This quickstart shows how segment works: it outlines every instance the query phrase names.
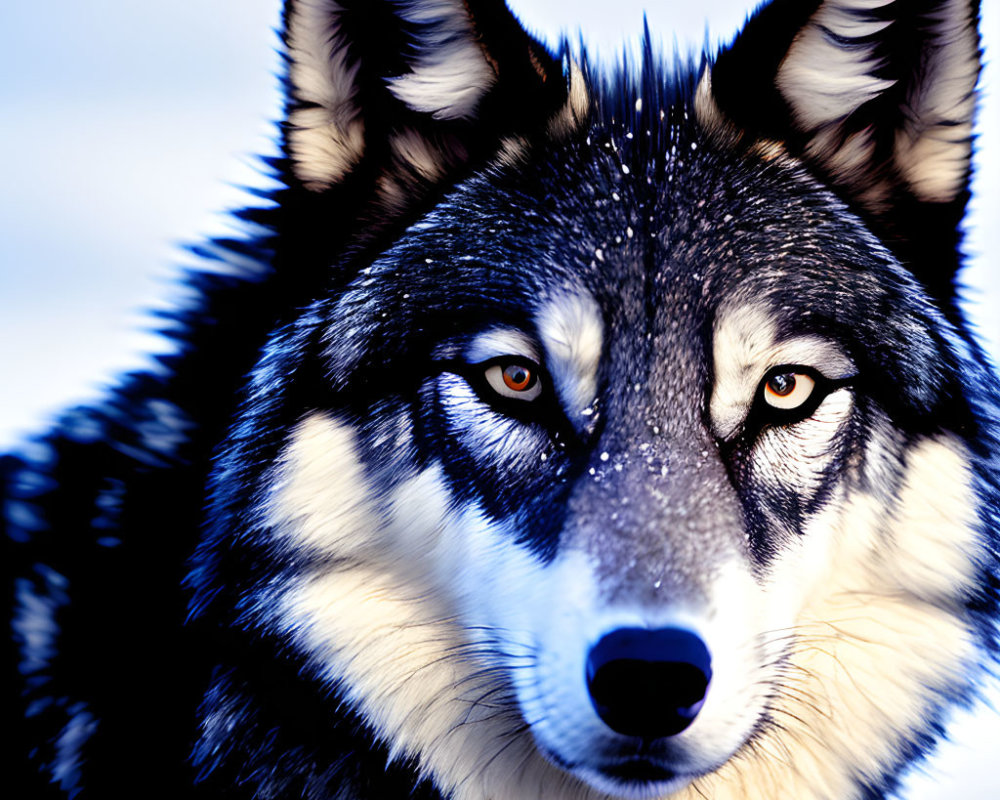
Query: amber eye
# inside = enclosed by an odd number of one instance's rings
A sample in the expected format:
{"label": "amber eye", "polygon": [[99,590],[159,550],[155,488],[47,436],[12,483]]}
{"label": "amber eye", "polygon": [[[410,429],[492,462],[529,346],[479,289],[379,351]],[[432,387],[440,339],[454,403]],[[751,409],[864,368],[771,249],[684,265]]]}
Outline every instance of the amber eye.
{"label": "amber eye", "polygon": [[494,363],[485,368],[484,375],[490,387],[503,397],[528,401],[533,400],[541,393],[541,384],[538,379],[539,368],[530,362],[522,360],[512,360],[507,362]]}
{"label": "amber eye", "polygon": [[815,387],[815,380],[809,375],[801,372],[787,371],[781,371],[771,374],[765,381],[763,387],[763,397],[767,404],[775,408],[783,410],[791,410],[802,406],[811,396]]}
{"label": "amber eye", "polygon": [[520,364],[508,365],[503,370],[502,375],[505,385],[510,389],[516,392],[522,392],[528,389],[534,381],[534,373],[528,368]]}

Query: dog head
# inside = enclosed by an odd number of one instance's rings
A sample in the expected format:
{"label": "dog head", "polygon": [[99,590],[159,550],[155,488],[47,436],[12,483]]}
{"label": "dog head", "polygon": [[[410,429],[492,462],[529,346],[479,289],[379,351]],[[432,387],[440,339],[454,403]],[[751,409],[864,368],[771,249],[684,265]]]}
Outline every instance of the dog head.
{"label": "dog head", "polygon": [[971,3],[774,2],[712,63],[674,74],[648,50],[641,69],[601,76],[581,57],[547,54],[497,2],[332,3],[296,1],[286,5],[289,95],[284,170],[296,207],[310,207],[308,238],[336,241],[331,288],[270,340],[214,475],[209,535],[196,561],[196,602],[296,660],[332,709],[344,702],[395,758],[415,759],[421,773],[454,797],[653,797],[695,785],[719,791],[848,797],[886,783],[939,720],[944,698],[966,690],[977,626],[970,604],[981,576],[980,469],[972,439],[981,423],[967,388],[994,386],[963,336],[953,297],[958,222],[966,197],[978,45]]}

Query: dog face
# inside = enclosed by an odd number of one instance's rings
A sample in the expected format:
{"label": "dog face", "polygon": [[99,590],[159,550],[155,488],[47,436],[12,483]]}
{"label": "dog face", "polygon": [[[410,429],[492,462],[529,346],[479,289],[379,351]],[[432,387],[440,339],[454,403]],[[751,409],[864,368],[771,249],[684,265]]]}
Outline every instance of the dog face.
{"label": "dog face", "polygon": [[[796,16],[780,2],[760,13],[714,67],[671,81],[649,60],[638,84],[625,72],[602,84],[573,67],[559,92],[531,40],[486,32],[491,16],[472,4],[409,4],[393,20],[438,31],[387,86],[404,117],[379,140],[391,157],[364,165],[375,136],[359,102],[369,64],[336,47],[362,17],[332,6],[292,4],[288,20],[293,98],[288,147],[293,178],[320,197],[371,176],[365,213],[383,215],[364,245],[379,252],[368,261],[342,261],[342,282],[270,341],[216,474],[206,574],[225,581],[242,623],[293,652],[324,693],[348,704],[395,757],[413,758],[438,787],[459,797],[649,797],[691,789],[848,797],[897,766],[915,726],[935,724],[943,695],[963,690],[974,634],[961,609],[977,580],[978,520],[973,459],[964,436],[976,422],[962,385],[975,372],[921,265],[899,263],[914,245],[897,210],[960,204],[960,182],[931,171],[914,154],[941,151],[944,172],[968,151],[960,137],[920,144],[963,107],[968,80],[949,102],[928,99],[924,125],[908,145],[903,124],[853,129],[890,94],[888,80],[868,72],[888,11],[826,2]],[[942,70],[974,79],[966,28],[940,34],[952,61],[906,68],[913,103]],[[511,52],[527,53],[538,119],[515,113],[503,76],[527,68]],[[792,772],[753,756],[798,747]],[[832,78],[807,80],[822,58],[844,72],[835,92]],[[319,83],[304,53],[320,58],[338,81]],[[896,166],[864,173],[887,141]],[[473,165],[476,170],[440,199],[433,192]],[[851,46],[811,39],[841,27]],[[967,9],[947,6],[954,22],[973,23]],[[895,21],[901,28],[921,23],[916,12]]]}

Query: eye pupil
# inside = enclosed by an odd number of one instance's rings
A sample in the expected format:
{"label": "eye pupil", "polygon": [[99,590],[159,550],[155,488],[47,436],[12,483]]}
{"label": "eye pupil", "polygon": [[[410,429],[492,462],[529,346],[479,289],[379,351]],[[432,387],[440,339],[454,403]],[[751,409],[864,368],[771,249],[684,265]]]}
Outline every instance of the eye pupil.
{"label": "eye pupil", "polygon": [[518,364],[513,364],[504,368],[503,373],[503,379],[506,386],[512,390],[517,391],[522,391],[528,388],[532,382],[533,378],[531,371],[522,365]]}
{"label": "eye pupil", "polygon": [[768,388],[776,395],[783,397],[787,396],[795,390],[796,384],[796,380],[794,374],[789,373],[785,374],[779,374],[772,377],[768,382]]}

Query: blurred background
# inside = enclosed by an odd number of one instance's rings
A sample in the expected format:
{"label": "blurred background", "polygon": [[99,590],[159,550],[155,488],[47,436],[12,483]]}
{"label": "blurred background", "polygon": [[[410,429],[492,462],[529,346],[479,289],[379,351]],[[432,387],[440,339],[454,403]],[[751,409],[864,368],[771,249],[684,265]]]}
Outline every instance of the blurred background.
{"label": "blurred background", "polygon": [[[26,435],[43,430],[54,413],[68,405],[98,398],[122,371],[147,364],[147,354],[165,350],[148,313],[180,299],[175,279],[179,266],[196,263],[178,245],[233,231],[225,212],[248,202],[242,186],[267,187],[254,156],[274,153],[274,122],[279,113],[277,38],[280,0],[47,0],[43,3],[9,0],[0,5],[0,153],[3,163],[0,204],[0,451],[16,448]],[[575,40],[579,33],[600,58],[611,60],[626,41],[637,45],[645,11],[655,38],[683,54],[731,39],[755,0],[576,0],[509,0],[529,28],[551,43],[564,31]],[[984,1],[982,29],[985,51],[973,201],[967,227],[966,305],[989,352],[1000,354],[1000,102],[1000,1]],[[908,784],[912,800],[1000,799],[1000,772],[994,763],[1000,741],[1000,714],[983,707],[959,719],[953,742]]]}

